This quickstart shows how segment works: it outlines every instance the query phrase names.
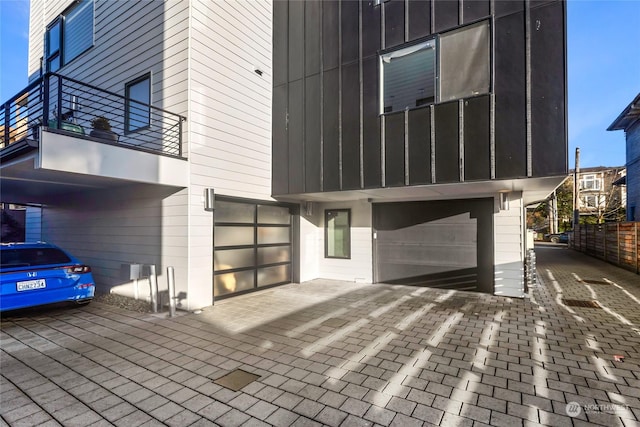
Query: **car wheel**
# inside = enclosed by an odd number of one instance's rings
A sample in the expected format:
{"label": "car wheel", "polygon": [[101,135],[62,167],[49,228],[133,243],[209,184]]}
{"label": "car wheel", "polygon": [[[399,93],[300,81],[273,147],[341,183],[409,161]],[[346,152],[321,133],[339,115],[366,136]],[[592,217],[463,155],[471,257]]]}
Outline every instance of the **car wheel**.
{"label": "car wheel", "polygon": [[557,237],[553,237],[550,239],[552,243],[559,243],[559,238]]}

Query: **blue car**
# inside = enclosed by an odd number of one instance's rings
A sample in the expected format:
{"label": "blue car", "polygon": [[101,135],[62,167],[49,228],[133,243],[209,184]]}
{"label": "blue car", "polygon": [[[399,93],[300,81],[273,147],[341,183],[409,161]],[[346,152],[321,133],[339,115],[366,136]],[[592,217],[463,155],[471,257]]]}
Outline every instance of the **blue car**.
{"label": "blue car", "polygon": [[95,286],[90,267],[82,263],[78,259],[56,246],[48,243],[7,243],[0,245],[0,311],[5,311],[53,303],[69,301],[79,303],[88,303],[94,298]]}

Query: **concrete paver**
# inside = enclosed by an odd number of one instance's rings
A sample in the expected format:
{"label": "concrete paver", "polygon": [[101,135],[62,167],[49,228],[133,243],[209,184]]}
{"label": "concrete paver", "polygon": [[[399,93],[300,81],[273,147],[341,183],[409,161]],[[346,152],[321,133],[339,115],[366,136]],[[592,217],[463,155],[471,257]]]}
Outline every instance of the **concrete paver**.
{"label": "concrete paver", "polygon": [[[168,425],[172,426],[201,425],[297,425],[362,426],[461,425],[640,426],[640,276],[556,245],[547,245],[537,248],[539,282],[523,300],[479,294],[416,287],[360,284],[322,280],[284,286],[222,301],[198,314],[186,313],[176,317],[130,312],[99,303],[76,309],[42,309],[3,316],[0,331],[0,425]],[[213,381],[237,368],[259,375],[259,379],[238,391],[227,390]],[[564,302],[570,300],[597,300],[601,308],[571,307]]]}

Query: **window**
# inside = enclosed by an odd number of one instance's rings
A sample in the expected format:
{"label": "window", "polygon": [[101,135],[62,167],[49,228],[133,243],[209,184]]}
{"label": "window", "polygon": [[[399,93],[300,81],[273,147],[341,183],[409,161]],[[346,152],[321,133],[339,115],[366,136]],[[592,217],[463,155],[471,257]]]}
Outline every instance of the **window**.
{"label": "window", "polygon": [[48,26],[45,36],[45,49],[46,67],[47,71],[53,72],[57,71],[63,66],[67,64],[77,57],[93,45],[94,9],[93,0],[80,0],[75,2],[73,6],[58,17]]}
{"label": "window", "polygon": [[350,259],[350,210],[346,209],[338,210],[325,210],[325,258],[341,258]]}
{"label": "window", "polygon": [[380,112],[387,113],[452,100],[488,93],[490,89],[490,24],[486,21],[443,34],[433,39],[397,50],[381,54],[381,101]]}
{"label": "window", "polygon": [[125,128],[126,132],[133,132],[137,130],[148,128],[151,122],[151,113],[149,105],[151,102],[150,88],[151,88],[150,82],[151,76],[150,73],[126,84],[125,89],[126,104],[125,107]]}
{"label": "window", "polygon": [[603,197],[596,195],[584,195],[586,196],[581,196],[582,202],[583,207],[588,208],[598,208],[599,206],[604,204],[604,197],[602,196]]}
{"label": "window", "polygon": [[582,190],[600,190],[601,186],[599,185],[601,184],[600,179],[597,178],[597,176],[592,174],[593,175],[584,175],[581,180],[580,186]]}
{"label": "window", "polygon": [[435,63],[436,59],[435,40],[432,40],[406,48],[381,55],[383,76],[383,92],[382,101],[384,106],[383,113],[398,111],[428,103],[433,103],[435,99]]}

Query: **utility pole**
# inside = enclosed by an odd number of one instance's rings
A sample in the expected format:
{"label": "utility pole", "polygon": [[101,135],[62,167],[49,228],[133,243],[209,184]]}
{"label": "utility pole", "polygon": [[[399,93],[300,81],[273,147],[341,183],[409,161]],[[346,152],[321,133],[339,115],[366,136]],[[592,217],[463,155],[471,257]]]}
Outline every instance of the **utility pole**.
{"label": "utility pole", "polygon": [[575,230],[579,223],[579,194],[580,190],[579,185],[579,181],[578,181],[580,166],[579,167],[580,150],[577,146],[575,153],[575,158],[574,181],[574,195],[573,206],[574,210],[573,221],[573,229]]}

